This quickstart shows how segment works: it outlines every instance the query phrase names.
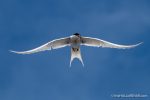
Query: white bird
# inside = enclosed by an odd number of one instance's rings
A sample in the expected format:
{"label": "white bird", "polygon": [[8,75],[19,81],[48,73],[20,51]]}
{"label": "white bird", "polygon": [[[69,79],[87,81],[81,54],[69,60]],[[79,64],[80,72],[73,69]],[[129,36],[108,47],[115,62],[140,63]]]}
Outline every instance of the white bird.
{"label": "white bird", "polygon": [[48,50],[57,49],[68,46],[71,46],[71,53],[70,66],[71,68],[71,64],[74,59],[75,58],[79,59],[81,62],[83,66],[84,66],[84,65],[81,54],[80,49],[80,45],[90,46],[95,47],[105,47],[110,48],[125,49],[133,48],[141,44],[142,43],[140,43],[133,45],[122,45],[116,44],[103,40],[95,38],[88,37],[84,37],[79,34],[80,33],[76,33],[74,34],[69,37],[62,38],[53,40],[41,46],[31,50],[18,52],[19,51],[10,51],[18,54],[29,54],[36,53],[42,51]]}

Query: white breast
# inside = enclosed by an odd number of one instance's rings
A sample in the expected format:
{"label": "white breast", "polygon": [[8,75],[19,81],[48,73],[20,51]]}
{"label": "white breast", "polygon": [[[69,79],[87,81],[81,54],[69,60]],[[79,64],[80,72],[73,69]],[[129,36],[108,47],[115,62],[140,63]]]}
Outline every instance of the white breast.
{"label": "white breast", "polygon": [[80,38],[77,36],[74,35],[70,37],[71,39],[71,46],[74,47],[78,47],[80,44]]}

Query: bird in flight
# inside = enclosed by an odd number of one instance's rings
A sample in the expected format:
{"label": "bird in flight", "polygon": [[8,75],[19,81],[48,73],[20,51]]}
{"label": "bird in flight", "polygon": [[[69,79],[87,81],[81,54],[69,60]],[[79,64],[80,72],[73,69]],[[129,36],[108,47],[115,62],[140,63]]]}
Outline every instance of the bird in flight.
{"label": "bird in flight", "polygon": [[49,42],[41,46],[34,49],[33,49],[26,51],[20,51],[22,52],[16,51],[10,51],[18,54],[31,54],[36,53],[42,51],[56,49],[62,48],[68,46],[72,47],[71,48],[71,53],[70,66],[71,68],[71,64],[74,59],[75,58],[79,59],[81,62],[83,66],[84,66],[84,65],[81,54],[80,49],[80,45],[88,46],[97,47],[115,48],[118,49],[126,49],[133,48],[141,44],[142,43],[140,43],[133,45],[121,45],[113,43],[103,40],[97,38],[87,37],[82,36],[78,33],[76,33],[68,37],[56,39]]}

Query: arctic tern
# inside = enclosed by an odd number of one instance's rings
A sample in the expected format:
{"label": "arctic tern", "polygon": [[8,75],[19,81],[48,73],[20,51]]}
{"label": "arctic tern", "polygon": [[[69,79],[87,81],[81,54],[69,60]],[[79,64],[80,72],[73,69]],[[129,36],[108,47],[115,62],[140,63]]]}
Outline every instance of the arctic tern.
{"label": "arctic tern", "polygon": [[85,37],[82,36],[78,33],[76,33],[74,34],[69,37],[61,38],[53,40],[41,46],[34,49],[30,49],[32,50],[17,52],[19,51],[10,51],[18,54],[29,54],[36,53],[42,51],[56,49],[62,48],[67,46],[71,46],[71,53],[70,66],[71,68],[71,64],[74,59],[75,58],[79,59],[81,62],[83,66],[84,66],[84,65],[81,54],[80,49],[80,45],[88,46],[97,47],[115,48],[120,49],[126,49],[133,48],[141,44],[142,43],[140,43],[133,45],[121,45],[113,43],[103,40],[97,38]]}

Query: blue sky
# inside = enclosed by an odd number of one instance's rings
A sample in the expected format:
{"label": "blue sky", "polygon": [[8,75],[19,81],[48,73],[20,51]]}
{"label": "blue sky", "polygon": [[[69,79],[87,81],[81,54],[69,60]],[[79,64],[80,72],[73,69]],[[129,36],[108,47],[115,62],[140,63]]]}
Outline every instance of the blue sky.
{"label": "blue sky", "polygon": [[[140,98],[142,100],[149,100],[150,86],[150,60],[150,47],[149,43],[150,31],[150,0],[75,0],[24,0],[0,0],[0,46],[1,44],[0,53],[0,100],[102,100],[113,100],[117,98],[111,98],[111,94],[126,94],[137,93],[149,95],[147,98]],[[56,50],[48,51],[30,55],[19,55],[8,52],[10,50],[26,50],[34,48],[56,38],[65,37],[71,35],[76,32],[80,32],[82,36],[89,36],[102,39],[121,44],[135,44],[139,42],[143,42],[145,43],[136,48],[128,50],[123,50],[103,48],[81,47],[82,56],[84,61],[85,67],[83,68],[81,63],[77,60],[73,61],[71,69],[69,68],[70,54],[70,48],[68,47]],[[132,98],[136,100],[139,98]]]}

